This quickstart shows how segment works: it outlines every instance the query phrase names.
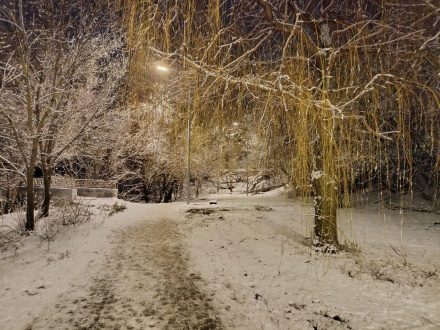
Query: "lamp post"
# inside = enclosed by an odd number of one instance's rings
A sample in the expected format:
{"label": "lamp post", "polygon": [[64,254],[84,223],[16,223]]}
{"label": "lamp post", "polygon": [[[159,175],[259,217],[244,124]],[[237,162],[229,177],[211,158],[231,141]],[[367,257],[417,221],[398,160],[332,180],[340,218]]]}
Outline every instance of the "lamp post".
{"label": "lamp post", "polygon": [[[192,111],[188,110],[187,129],[188,130],[187,135],[187,204],[191,203],[190,202],[190,172],[191,166],[190,162],[191,152],[191,112]],[[156,70],[167,74],[169,73],[169,68],[166,66],[162,64],[156,64],[155,66]],[[188,106],[190,106],[191,97],[189,95],[188,100]]]}
{"label": "lamp post", "polygon": [[190,149],[191,141],[191,117],[189,109],[188,111],[188,116],[187,131],[188,129],[187,136],[187,202],[188,206],[190,202],[190,157],[191,147]]}

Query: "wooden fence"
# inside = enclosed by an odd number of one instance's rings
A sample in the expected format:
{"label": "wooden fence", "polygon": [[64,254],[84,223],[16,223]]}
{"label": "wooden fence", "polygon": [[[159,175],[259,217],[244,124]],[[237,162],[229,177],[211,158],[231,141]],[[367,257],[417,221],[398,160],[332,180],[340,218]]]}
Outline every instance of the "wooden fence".
{"label": "wooden fence", "polygon": [[[117,187],[117,180],[105,180],[83,179],[78,179],[59,177],[51,177],[51,187],[62,188],[80,188],[78,187],[87,188],[95,188],[116,189]],[[34,185],[37,187],[43,187],[44,183],[42,178],[34,178]]]}

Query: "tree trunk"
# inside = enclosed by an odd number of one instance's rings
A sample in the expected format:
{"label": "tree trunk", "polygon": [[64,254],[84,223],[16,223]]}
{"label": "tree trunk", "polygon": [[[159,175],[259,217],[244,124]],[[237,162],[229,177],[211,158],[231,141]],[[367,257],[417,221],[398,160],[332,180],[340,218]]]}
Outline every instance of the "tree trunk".
{"label": "tree trunk", "polygon": [[[331,63],[329,58],[330,52],[324,52],[319,58],[317,62],[322,74],[321,79],[323,88],[322,97],[323,105],[318,116],[317,129],[317,138],[315,142],[315,170],[313,178],[313,182],[315,193],[315,234],[319,241],[318,245],[338,245],[337,228],[337,217],[338,195],[335,158],[336,158],[334,135],[335,126],[333,115],[331,110],[324,105],[329,103],[329,96],[328,92],[331,88]],[[321,43],[320,47],[329,47],[331,42],[328,25],[324,23],[320,27],[319,35]],[[324,1],[328,7],[328,1]]]}
{"label": "tree trunk", "polygon": [[4,214],[6,214],[10,213],[13,207],[13,200],[16,200],[12,198],[12,190],[9,177],[10,176],[6,175],[7,179],[7,183],[6,194],[5,198],[6,200],[2,210],[0,211]]}
{"label": "tree trunk", "polygon": [[47,167],[47,165],[43,165],[43,173],[44,193],[44,197],[41,209],[41,215],[38,217],[47,217],[49,214],[50,205],[51,197],[50,191],[51,183],[51,177],[52,171],[50,167]]}
{"label": "tree trunk", "polygon": [[[335,165],[333,149],[333,144],[330,136],[321,130],[315,146],[316,168],[312,176],[315,194],[315,234],[319,241],[319,245],[329,244],[334,245],[338,245],[337,228],[337,221],[336,216],[338,203],[337,192],[337,187],[335,177]],[[320,126],[324,126],[324,122]]]}
{"label": "tree trunk", "polygon": [[[34,137],[32,140],[32,146],[30,152],[30,156],[28,164],[26,168],[26,181],[27,187],[26,185],[27,203],[26,222],[25,229],[28,231],[33,231],[35,228],[35,201],[34,178],[34,174],[36,161],[37,157],[39,137]],[[33,132],[33,128],[28,130]],[[31,126],[31,124],[28,125]]]}
{"label": "tree trunk", "polygon": [[43,202],[41,208],[41,213],[39,216],[40,218],[49,216],[50,204],[51,199],[50,190],[51,185],[52,165],[52,158],[50,155],[52,154],[55,147],[55,137],[54,139],[55,124],[52,123],[50,126],[50,134],[44,144],[42,140],[39,141],[40,157],[41,162],[42,166],[43,175],[44,193],[44,197]]}
{"label": "tree trunk", "polygon": [[31,166],[27,168],[26,179],[26,193],[27,199],[26,206],[27,204],[26,219],[25,230],[28,231],[33,231],[35,228],[35,218],[34,211],[35,201],[34,180],[33,176],[34,172],[34,168],[35,167]]}

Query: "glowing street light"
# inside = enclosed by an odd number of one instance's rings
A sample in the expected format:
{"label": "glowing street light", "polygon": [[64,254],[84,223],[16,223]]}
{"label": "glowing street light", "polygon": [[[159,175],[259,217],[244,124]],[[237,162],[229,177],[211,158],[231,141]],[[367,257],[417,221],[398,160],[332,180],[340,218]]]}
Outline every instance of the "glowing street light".
{"label": "glowing street light", "polygon": [[161,65],[157,65],[156,68],[157,70],[166,72],[170,70],[166,67]]}

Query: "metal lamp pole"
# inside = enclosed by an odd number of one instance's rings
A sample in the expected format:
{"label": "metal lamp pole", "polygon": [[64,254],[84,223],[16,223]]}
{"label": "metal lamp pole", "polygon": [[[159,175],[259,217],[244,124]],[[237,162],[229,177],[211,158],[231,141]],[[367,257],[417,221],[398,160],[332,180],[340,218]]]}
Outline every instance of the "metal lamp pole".
{"label": "metal lamp pole", "polygon": [[[190,203],[190,177],[191,163],[190,161],[191,151],[191,103],[192,102],[188,102],[189,106],[188,111],[188,116],[187,131],[188,129],[187,136],[187,205],[191,204]],[[189,95],[189,101],[192,99]]]}
{"label": "metal lamp pole", "polygon": [[[187,136],[187,203],[189,206],[190,200],[190,160],[191,146],[190,148],[191,142],[191,101],[191,96],[189,92],[188,99],[188,116],[187,131],[188,129]],[[182,46],[183,56],[183,69],[186,75],[186,53],[187,49],[186,40],[184,39],[184,42]],[[184,38],[186,37],[186,21],[185,19],[184,26]]]}
{"label": "metal lamp pole", "polygon": [[187,203],[189,206],[190,200],[190,163],[191,143],[191,120],[190,109],[188,109],[188,125],[187,130],[188,128],[187,139]]}

